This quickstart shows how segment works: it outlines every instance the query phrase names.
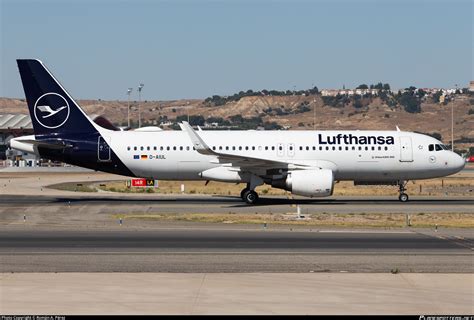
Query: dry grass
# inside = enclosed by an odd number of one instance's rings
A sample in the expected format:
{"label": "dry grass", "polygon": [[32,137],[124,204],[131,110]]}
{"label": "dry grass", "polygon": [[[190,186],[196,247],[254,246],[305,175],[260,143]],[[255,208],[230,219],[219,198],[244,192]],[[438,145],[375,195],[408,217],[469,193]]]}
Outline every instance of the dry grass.
{"label": "dry grass", "polygon": [[[468,191],[474,184],[474,177],[468,176],[457,176],[440,179],[422,180],[407,184],[408,194],[413,195],[440,195],[446,193],[460,195],[466,195],[473,194]],[[159,188],[149,190],[149,192],[164,194],[176,194],[181,193],[181,184],[185,184],[185,194],[238,195],[244,187],[244,184],[234,184],[218,182],[210,182],[206,187],[204,181],[187,181],[183,182],[177,181],[160,181]],[[381,195],[398,195],[398,188],[395,186],[354,186],[353,182],[347,181],[341,181],[335,185],[334,196]],[[124,181],[105,182],[105,187],[101,187],[96,183],[96,187],[106,191],[121,192],[141,193],[145,192],[144,188],[127,188]],[[284,190],[276,189],[265,185],[257,188],[256,190],[261,196],[270,195],[277,195],[284,196],[290,194]]]}
{"label": "dry grass", "polygon": [[[113,215],[113,219],[135,219],[153,221],[196,222],[204,223],[261,224],[286,225],[324,227],[360,227],[383,228],[399,228],[406,227],[406,215],[398,213],[372,213],[368,214],[354,213],[320,213],[307,215],[307,218],[303,220],[298,220],[294,214],[236,214],[230,213],[226,214],[202,213],[134,213],[130,214],[117,214]],[[411,227],[443,227],[474,228],[474,214],[446,213],[419,213],[410,215]]]}

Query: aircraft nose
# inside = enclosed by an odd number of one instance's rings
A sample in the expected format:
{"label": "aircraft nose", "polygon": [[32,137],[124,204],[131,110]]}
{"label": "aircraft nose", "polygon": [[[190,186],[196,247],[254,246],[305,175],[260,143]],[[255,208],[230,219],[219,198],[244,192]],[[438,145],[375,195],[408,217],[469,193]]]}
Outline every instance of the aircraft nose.
{"label": "aircraft nose", "polygon": [[465,162],[464,158],[455,153],[453,153],[453,158],[451,161],[451,165],[453,169],[457,172],[461,171],[464,167],[465,166]]}

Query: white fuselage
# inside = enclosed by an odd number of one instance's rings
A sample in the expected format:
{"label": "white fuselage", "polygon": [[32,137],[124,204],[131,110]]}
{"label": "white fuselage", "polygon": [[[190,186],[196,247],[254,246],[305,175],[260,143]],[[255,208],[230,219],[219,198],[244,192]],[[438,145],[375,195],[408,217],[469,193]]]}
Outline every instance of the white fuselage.
{"label": "white fuselage", "polygon": [[[421,134],[398,131],[250,131],[199,131],[199,134],[209,147],[219,153],[286,162],[291,164],[329,169],[333,171],[335,180],[382,181],[424,179],[445,176],[458,172],[464,165],[463,158],[446,149],[429,151],[429,145],[442,145],[438,140]],[[216,156],[200,154],[195,150],[187,133],[183,131],[160,131],[150,132],[101,130],[101,133],[124,164],[137,176],[167,180],[202,180],[201,172],[226,165],[216,161]],[[359,144],[358,137],[393,137],[393,143],[379,143],[380,139],[367,144]],[[344,135],[353,137],[344,139]]]}

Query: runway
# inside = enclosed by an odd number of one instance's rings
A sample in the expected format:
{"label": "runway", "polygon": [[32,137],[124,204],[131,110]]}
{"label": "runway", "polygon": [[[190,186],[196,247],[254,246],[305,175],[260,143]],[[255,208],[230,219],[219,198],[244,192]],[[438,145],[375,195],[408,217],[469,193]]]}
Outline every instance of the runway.
{"label": "runway", "polygon": [[7,208],[47,206],[51,207],[68,205],[74,207],[88,206],[93,207],[119,208],[125,212],[134,211],[138,208],[156,212],[170,212],[170,209],[177,213],[184,212],[192,212],[219,213],[233,211],[241,213],[249,212],[276,213],[288,212],[289,207],[299,205],[304,206],[305,210],[312,210],[339,213],[361,213],[380,212],[398,213],[437,212],[474,213],[474,198],[470,197],[412,197],[408,203],[402,203],[395,197],[380,196],[368,197],[353,196],[349,197],[334,197],[318,199],[299,198],[293,199],[288,199],[281,197],[262,197],[258,204],[250,206],[242,202],[239,197],[231,196],[185,195],[161,195],[147,196],[120,194],[90,194],[78,196],[44,196],[0,195],[0,203]]}
{"label": "runway", "polygon": [[32,230],[28,229],[2,230],[0,234],[0,272],[278,272],[389,272],[393,270],[408,272],[472,272],[472,250],[474,238],[469,236],[440,236],[408,231],[363,230],[357,231],[338,230],[296,231],[244,230],[228,228],[223,230],[182,228],[177,230],[157,229],[152,231],[120,230],[95,230],[85,231],[63,230]]}

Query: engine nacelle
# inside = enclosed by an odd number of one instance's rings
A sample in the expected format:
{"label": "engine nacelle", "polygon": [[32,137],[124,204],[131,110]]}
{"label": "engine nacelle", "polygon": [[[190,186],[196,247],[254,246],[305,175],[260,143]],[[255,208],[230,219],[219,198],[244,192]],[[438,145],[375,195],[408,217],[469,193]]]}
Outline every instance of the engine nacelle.
{"label": "engine nacelle", "polygon": [[294,194],[309,197],[325,197],[333,194],[334,178],[332,170],[326,169],[318,169],[316,170],[299,170],[289,171],[286,180],[276,181],[272,182],[272,186],[290,191]]}

